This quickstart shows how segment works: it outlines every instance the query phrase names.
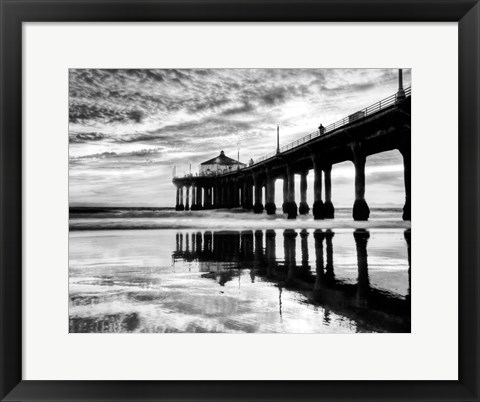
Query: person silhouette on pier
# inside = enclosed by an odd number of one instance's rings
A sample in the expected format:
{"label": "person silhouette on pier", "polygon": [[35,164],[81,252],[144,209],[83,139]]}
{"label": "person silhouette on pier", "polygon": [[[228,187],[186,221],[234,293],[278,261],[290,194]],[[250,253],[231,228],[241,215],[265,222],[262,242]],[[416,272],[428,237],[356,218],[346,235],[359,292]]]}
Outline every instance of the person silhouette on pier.
{"label": "person silhouette on pier", "polygon": [[319,129],[320,135],[323,135],[325,132],[325,127],[321,124],[320,123]]}

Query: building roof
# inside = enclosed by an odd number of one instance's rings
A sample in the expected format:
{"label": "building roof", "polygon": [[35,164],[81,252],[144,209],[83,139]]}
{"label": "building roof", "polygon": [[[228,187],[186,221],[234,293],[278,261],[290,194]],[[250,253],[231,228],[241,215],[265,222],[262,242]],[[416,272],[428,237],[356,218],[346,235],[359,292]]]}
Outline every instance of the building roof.
{"label": "building roof", "polygon": [[229,157],[225,155],[224,151],[222,150],[218,156],[216,157],[201,163],[201,165],[208,165],[212,164],[225,165],[231,165],[242,164],[242,163]]}

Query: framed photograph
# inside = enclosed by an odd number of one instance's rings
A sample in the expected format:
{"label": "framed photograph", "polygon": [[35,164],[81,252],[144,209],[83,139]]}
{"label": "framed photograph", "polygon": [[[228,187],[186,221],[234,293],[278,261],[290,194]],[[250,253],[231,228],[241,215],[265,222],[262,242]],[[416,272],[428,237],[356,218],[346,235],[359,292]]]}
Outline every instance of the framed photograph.
{"label": "framed photograph", "polygon": [[229,1],[91,1],[29,2],[0,0],[2,21],[1,58],[1,345],[0,401],[105,400],[157,401],[298,401],[309,400],[376,401],[479,401],[478,289],[480,4],[476,1],[341,1]]}

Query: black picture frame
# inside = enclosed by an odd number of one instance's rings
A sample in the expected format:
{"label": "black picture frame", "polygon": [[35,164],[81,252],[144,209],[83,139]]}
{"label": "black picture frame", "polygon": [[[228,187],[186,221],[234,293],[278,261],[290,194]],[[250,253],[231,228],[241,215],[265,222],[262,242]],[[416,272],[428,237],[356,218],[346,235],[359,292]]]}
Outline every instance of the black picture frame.
{"label": "black picture frame", "polygon": [[[1,235],[0,240],[0,300],[1,304],[0,329],[0,400],[5,401],[95,401],[99,400],[146,401],[334,401],[479,401],[479,246],[479,139],[480,5],[477,0],[298,0],[222,0],[125,0],[119,1],[63,0],[0,0],[1,24],[1,61],[0,206]],[[458,21],[459,37],[459,109],[459,240],[459,381],[194,381],[22,381],[22,46],[22,23],[31,21],[67,22],[82,21],[292,21]]]}

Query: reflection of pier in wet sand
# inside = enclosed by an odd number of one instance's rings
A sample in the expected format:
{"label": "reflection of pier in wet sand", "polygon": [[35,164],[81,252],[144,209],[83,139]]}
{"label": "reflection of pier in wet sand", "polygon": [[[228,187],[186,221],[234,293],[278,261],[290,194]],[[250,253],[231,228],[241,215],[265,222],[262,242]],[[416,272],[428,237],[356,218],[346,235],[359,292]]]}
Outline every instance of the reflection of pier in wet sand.
{"label": "reflection of pier in wet sand", "polygon": [[[371,285],[369,277],[368,256],[368,245],[370,234],[367,230],[358,229],[353,232],[357,258],[357,272],[356,283],[335,277],[333,252],[335,234],[331,230],[297,231],[290,229],[283,232],[283,236],[274,230],[200,232],[176,233],[176,249],[173,253],[173,260],[194,261],[198,262],[200,272],[204,272],[203,277],[213,279],[223,286],[246,269],[250,270],[251,281],[260,280],[273,283],[279,288],[279,298],[283,288],[303,295],[310,304],[325,308],[325,321],[330,312],[349,318],[375,331],[398,332],[410,332],[410,229],[403,232],[408,252],[408,290],[406,296]],[[314,259],[309,254],[309,244],[314,246],[315,252]],[[283,259],[277,256],[283,244]],[[297,241],[299,245],[300,255],[297,255]],[[309,265],[311,261],[315,261],[314,266]]]}

